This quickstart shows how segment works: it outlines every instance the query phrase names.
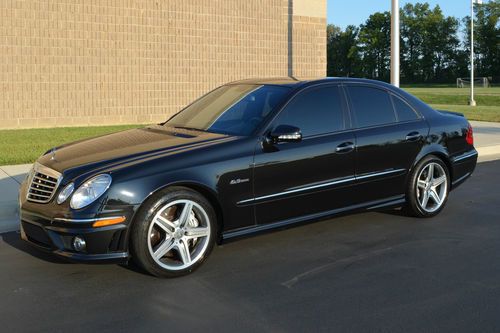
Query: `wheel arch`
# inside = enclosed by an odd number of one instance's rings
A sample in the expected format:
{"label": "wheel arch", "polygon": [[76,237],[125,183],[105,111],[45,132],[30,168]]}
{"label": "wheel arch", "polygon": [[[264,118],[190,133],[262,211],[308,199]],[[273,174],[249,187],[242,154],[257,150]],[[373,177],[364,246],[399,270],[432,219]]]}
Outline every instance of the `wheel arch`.
{"label": "wheel arch", "polygon": [[223,226],[224,226],[224,217],[222,207],[220,203],[216,192],[208,186],[204,184],[192,181],[176,181],[161,186],[150,192],[148,196],[144,198],[144,199],[140,205],[139,210],[145,202],[155,194],[167,188],[172,187],[182,187],[187,188],[198,193],[207,199],[212,206],[216,214],[217,230],[217,238],[216,242],[219,244],[221,242]]}
{"label": "wheel arch", "polygon": [[421,151],[417,156],[408,173],[411,174],[420,161],[429,155],[433,155],[442,160],[446,166],[448,170],[450,177],[450,183],[453,179],[453,169],[450,157],[448,152],[444,146],[438,145],[430,145],[425,147]]}

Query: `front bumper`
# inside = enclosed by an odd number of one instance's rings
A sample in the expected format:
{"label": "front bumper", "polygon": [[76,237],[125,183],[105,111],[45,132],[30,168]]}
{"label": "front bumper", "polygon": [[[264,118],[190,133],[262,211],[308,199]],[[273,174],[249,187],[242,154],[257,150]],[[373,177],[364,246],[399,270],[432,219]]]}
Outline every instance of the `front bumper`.
{"label": "front bumper", "polygon": [[[71,209],[68,200],[61,204],[55,202],[58,192],[66,185],[62,182],[59,187],[55,189],[52,199],[46,202],[39,202],[35,200],[29,200],[27,194],[31,185],[27,179],[20,185],[19,196],[21,238],[37,248],[69,260],[92,263],[105,262],[111,262],[118,263],[127,261],[129,257],[128,248],[129,229],[139,205],[104,196],[100,199],[81,209],[77,210]],[[85,240],[80,242],[74,246],[75,237]]]}
{"label": "front bumper", "polygon": [[[54,219],[49,219],[27,211],[21,210],[21,221],[20,226],[21,234],[21,238],[36,247],[47,252],[50,252],[57,256],[73,261],[87,262],[91,263],[108,262],[122,263],[127,261],[129,256],[127,249],[127,234],[128,228],[127,224],[119,224],[96,228],[92,227],[92,222],[89,220],[81,220],[85,222],[74,222],[61,221]],[[77,236],[85,240],[86,244],[85,249],[78,251],[73,247],[73,240]]]}

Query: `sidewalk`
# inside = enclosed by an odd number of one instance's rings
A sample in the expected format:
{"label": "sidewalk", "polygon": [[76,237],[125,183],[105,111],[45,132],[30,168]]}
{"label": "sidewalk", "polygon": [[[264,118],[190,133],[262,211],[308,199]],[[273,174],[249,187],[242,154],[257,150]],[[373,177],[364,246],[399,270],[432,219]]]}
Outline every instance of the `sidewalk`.
{"label": "sidewalk", "polygon": [[[17,230],[19,229],[18,192],[20,184],[24,179],[31,168],[31,164],[22,164],[24,165],[4,166],[0,166],[0,233]],[[493,160],[500,159],[500,123],[483,122],[471,121],[474,131],[475,146],[479,153],[479,162],[483,162]]]}
{"label": "sidewalk", "polygon": [[18,229],[19,220],[18,203],[18,192],[20,184],[24,179],[31,168],[31,164],[22,164],[24,165],[4,166],[0,166],[0,233],[16,230]]}
{"label": "sidewalk", "polygon": [[500,123],[474,121],[470,121],[473,128],[474,134],[474,144],[479,153],[479,162],[483,162],[498,159],[500,159]]}

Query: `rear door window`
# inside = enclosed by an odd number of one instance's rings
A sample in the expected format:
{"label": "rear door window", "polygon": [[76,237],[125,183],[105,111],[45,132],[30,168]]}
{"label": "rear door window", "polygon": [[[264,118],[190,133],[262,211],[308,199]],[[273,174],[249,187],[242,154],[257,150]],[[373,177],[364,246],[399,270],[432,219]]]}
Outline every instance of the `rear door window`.
{"label": "rear door window", "polygon": [[384,90],[366,86],[348,86],[348,90],[350,98],[353,113],[358,127],[367,127],[396,123],[396,117],[389,93]]}

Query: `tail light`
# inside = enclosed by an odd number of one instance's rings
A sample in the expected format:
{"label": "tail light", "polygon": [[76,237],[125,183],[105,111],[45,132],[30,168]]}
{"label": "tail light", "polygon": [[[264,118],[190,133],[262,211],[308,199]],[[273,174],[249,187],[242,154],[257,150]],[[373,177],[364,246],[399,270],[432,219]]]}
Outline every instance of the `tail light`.
{"label": "tail light", "polygon": [[473,145],[474,141],[473,134],[473,130],[471,125],[469,123],[468,128],[466,134],[466,141],[469,145]]}

